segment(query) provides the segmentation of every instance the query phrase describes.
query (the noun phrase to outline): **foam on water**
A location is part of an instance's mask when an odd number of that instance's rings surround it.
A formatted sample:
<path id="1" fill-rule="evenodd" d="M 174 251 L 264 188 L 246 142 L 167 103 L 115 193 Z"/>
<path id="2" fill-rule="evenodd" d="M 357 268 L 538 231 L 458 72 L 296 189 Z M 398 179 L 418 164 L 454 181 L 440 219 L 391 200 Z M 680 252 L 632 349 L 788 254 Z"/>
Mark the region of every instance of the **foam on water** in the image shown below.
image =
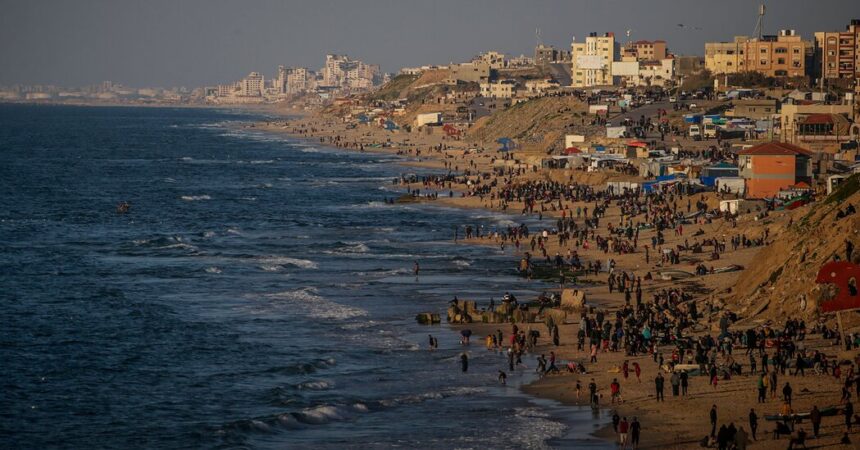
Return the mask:
<path id="1" fill-rule="evenodd" d="M 323 319 L 343 320 L 366 316 L 368 312 L 362 309 L 337 303 L 321 296 L 316 288 L 311 287 L 269 294 L 264 296 L 273 301 L 284 301 L 304 312 L 308 315 L 312 317 Z"/>
<path id="2" fill-rule="evenodd" d="M 185 201 L 196 201 L 211 200 L 211 197 L 208 195 L 184 195 L 180 197 L 180 198 Z"/>
<path id="3" fill-rule="evenodd" d="M 319 265 L 315 262 L 310 260 L 295 258 L 284 256 L 260 256 L 253 259 L 262 266 L 270 267 L 281 266 L 293 266 L 305 269 L 318 269 Z"/>

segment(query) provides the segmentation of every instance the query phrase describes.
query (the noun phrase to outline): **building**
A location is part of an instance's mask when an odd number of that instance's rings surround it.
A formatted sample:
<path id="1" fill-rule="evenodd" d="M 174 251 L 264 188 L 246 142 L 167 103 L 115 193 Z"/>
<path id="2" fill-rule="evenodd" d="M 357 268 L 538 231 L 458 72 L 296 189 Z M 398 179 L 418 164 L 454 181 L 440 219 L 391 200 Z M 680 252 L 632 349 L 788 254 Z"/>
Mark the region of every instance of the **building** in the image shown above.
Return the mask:
<path id="1" fill-rule="evenodd" d="M 615 41 L 614 33 L 609 32 L 601 36 L 591 32 L 584 42 L 578 43 L 574 41 L 571 45 L 571 73 L 572 82 L 571 86 L 578 87 L 606 86 L 613 85 L 612 66 L 618 55 L 618 45 Z"/>
<path id="2" fill-rule="evenodd" d="M 657 61 L 666 59 L 668 55 L 667 45 L 665 41 L 661 40 L 652 41 L 640 40 L 639 41 L 631 42 L 626 45 L 623 50 L 622 58 L 630 58 L 639 61 Z"/>
<path id="3" fill-rule="evenodd" d="M 744 52 L 744 45 L 749 38 L 745 36 L 736 36 L 732 42 L 709 42 L 705 43 L 705 59 L 704 57 L 705 68 L 714 74 L 720 74 L 735 73 L 743 71 L 744 60 L 742 56 Z"/>
<path id="4" fill-rule="evenodd" d="M 263 94 L 264 82 L 264 78 L 259 72 L 252 72 L 247 76 L 241 80 L 240 79 L 238 92 L 236 92 L 236 96 L 247 97 L 261 97 Z"/>
<path id="5" fill-rule="evenodd" d="M 322 77 L 321 87 L 344 88 L 363 90 L 368 89 L 379 83 L 381 76 L 381 72 L 379 66 L 364 63 L 363 61 L 350 59 L 347 55 L 327 55 L 325 64 L 321 71 Z"/>
<path id="6" fill-rule="evenodd" d="M 570 62 L 571 58 L 571 53 L 567 51 L 558 49 L 552 46 L 549 46 L 542 44 L 536 46 L 534 56 L 534 66 L 545 66 L 554 63 L 561 63 Z"/>
<path id="7" fill-rule="evenodd" d="M 652 60 L 640 62 L 639 73 L 639 85 L 644 86 L 657 86 L 665 88 L 670 86 L 673 82 L 675 75 L 675 58 L 665 58 L 658 60 Z"/>
<path id="8" fill-rule="evenodd" d="M 853 83 L 856 92 L 860 93 L 860 19 L 853 19 L 849 24 L 844 32 L 815 32 L 815 75 L 820 78 L 821 84 L 840 80 L 849 86 Z"/>
<path id="9" fill-rule="evenodd" d="M 494 51 L 489 51 L 479 55 L 479 56 L 474 59 L 474 61 L 483 62 L 489 65 L 490 69 L 500 69 L 508 67 L 507 60 L 505 55 L 501 53 Z"/>
<path id="10" fill-rule="evenodd" d="M 482 97 L 497 98 L 510 98 L 514 97 L 516 93 L 517 83 L 513 80 L 506 80 L 508 79 L 491 82 L 486 82 L 480 83 L 480 94 Z"/>
<path id="11" fill-rule="evenodd" d="M 766 142 L 738 152 L 740 176 L 745 179 L 745 189 L 747 198 L 769 198 L 776 197 L 781 190 L 789 188 L 800 182 L 811 183 L 811 167 L 810 160 L 813 153 L 795 145 L 778 142 Z"/>
<path id="12" fill-rule="evenodd" d="M 806 58 L 811 46 L 792 30 L 781 30 L 777 36 L 764 36 L 760 38 L 750 38 L 743 36 L 736 36 L 732 42 L 705 43 L 705 67 L 714 74 L 728 74 L 749 71 L 757 72 L 770 77 L 801 77 L 806 76 Z"/>
<path id="13" fill-rule="evenodd" d="M 445 81 L 449 84 L 456 84 L 459 82 L 473 82 L 480 83 L 489 81 L 491 70 L 488 63 L 481 61 L 474 62 L 459 64 L 452 64 L 449 69 L 449 78 Z"/>
<path id="14" fill-rule="evenodd" d="M 698 74 L 706 69 L 705 58 L 701 56 L 674 56 L 675 64 L 675 71 L 677 76 L 686 76 Z"/>
<path id="15" fill-rule="evenodd" d="M 758 99 L 754 100 L 732 100 L 733 107 L 725 112 L 726 117 L 731 117 L 738 118 L 742 117 L 757 120 L 764 120 L 772 118 L 778 111 L 778 102 L 774 99 Z"/>
<path id="16" fill-rule="evenodd" d="M 851 104 L 783 104 L 780 112 L 781 134 L 781 141 L 806 147 L 817 152 L 833 153 L 839 150 L 842 143 L 850 141 L 858 135 L 858 126 L 855 122 L 854 110 Z"/>
<path id="17" fill-rule="evenodd" d="M 311 82 L 313 78 L 310 71 L 306 68 L 298 67 L 288 69 L 286 76 L 285 87 L 285 93 L 290 94 L 296 94 L 305 92 L 312 89 Z"/>

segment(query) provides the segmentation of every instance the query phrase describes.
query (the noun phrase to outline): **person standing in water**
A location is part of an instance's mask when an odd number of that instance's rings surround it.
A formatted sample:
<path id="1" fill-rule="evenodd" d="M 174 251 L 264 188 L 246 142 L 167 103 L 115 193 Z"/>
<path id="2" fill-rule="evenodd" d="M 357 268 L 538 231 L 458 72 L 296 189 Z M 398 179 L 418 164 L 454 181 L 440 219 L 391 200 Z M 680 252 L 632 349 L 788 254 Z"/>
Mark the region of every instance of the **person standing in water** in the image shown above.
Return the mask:
<path id="1" fill-rule="evenodd" d="M 466 353 L 461 354 L 461 368 L 463 373 L 466 373 L 468 370 L 469 361 L 468 363 L 468 357 Z"/>
<path id="2" fill-rule="evenodd" d="M 414 262 L 413 271 L 415 276 L 418 277 L 420 270 L 420 266 L 418 262 L 416 261 Z"/>

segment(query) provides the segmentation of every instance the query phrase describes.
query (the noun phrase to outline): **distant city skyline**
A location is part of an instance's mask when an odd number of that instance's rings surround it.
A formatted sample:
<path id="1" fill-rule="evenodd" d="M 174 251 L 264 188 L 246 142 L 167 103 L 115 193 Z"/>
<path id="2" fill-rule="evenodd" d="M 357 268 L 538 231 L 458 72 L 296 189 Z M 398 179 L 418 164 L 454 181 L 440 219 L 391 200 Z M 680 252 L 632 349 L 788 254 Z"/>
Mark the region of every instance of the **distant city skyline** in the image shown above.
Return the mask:
<path id="1" fill-rule="evenodd" d="M 666 0 L 640 1 L 620 0 L 598 1 L 438 1 L 428 2 L 381 0 L 375 1 L 322 0 L 311 2 L 280 2 L 272 0 L 245 2 L 187 0 L 180 2 L 155 1 L 141 2 L 93 0 L 82 3 L 51 1 L 19 2 L 6 5 L 0 18 L 0 84 L 48 84 L 82 86 L 111 80 L 132 86 L 193 87 L 228 82 L 259 70 L 266 78 L 276 75 L 278 65 L 321 68 L 328 53 L 345 54 L 380 66 L 384 72 L 396 72 L 400 67 L 463 61 L 482 51 L 495 50 L 511 55 L 531 54 L 537 42 L 536 28 L 543 43 L 569 49 L 572 36 L 581 42 L 589 32 L 615 32 L 619 41 L 627 42 L 626 30 L 631 30 L 630 39 L 664 39 L 675 54 L 703 55 L 705 41 L 731 40 L 734 35 L 753 35 L 759 2 L 768 5 L 764 23 L 765 34 L 776 34 L 779 29 L 792 28 L 809 41 L 815 31 L 840 31 L 851 18 L 860 18 L 860 6 L 851 0 L 781 1 L 728 0 L 720 3 L 682 2 Z"/>

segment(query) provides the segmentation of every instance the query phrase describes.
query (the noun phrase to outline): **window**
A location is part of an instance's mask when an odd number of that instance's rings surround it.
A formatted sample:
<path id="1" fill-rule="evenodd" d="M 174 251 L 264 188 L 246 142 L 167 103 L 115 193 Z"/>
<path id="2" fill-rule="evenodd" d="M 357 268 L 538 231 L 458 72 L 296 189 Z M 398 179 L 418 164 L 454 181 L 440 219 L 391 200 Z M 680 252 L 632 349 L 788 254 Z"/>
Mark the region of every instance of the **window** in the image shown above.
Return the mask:
<path id="1" fill-rule="evenodd" d="M 782 54 L 787 53 L 788 49 L 783 47 L 779 47 L 775 49 L 774 52 L 778 54 Z"/>
<path id="2" fill-rule="evenodd" d="M 726 53 L 728 55 L 733 55 L 734 53 L 734 51 L 732 50 L 727 50 Z"/>
<path id="3" fill-rule="evenodd" d="M 765 59 L 761 59 L 760 61 L 760 65 L 764 65 L 763 66 L 768 64 L 768 61 Z"/>
<path id="4" fill-rule="evenodd" d="M 783 65 L 784 63 L 785 65 L 785 58 L 778 58 L 777 60 L 777 64 Z"/>
<path id="5" fill-rule="evenodd" d="M 801 53 L 801 49 L 798 47 L 796 47 L 792 49 L 792 52 L 795 54 L 799 54 Z"/>
<path id="6" fill-rule="evenodd" d="M 783 70 L 776 70 L 775 72 L 775 76 L 785 76 L 787 75 L 787 71 Z"/>
<path id="7" fill-rule="evenodd" d="M 768 49 L 764 47 L 760 48 L 760 53 L 762 54 L 766 54 L 768 53 Z"/>

